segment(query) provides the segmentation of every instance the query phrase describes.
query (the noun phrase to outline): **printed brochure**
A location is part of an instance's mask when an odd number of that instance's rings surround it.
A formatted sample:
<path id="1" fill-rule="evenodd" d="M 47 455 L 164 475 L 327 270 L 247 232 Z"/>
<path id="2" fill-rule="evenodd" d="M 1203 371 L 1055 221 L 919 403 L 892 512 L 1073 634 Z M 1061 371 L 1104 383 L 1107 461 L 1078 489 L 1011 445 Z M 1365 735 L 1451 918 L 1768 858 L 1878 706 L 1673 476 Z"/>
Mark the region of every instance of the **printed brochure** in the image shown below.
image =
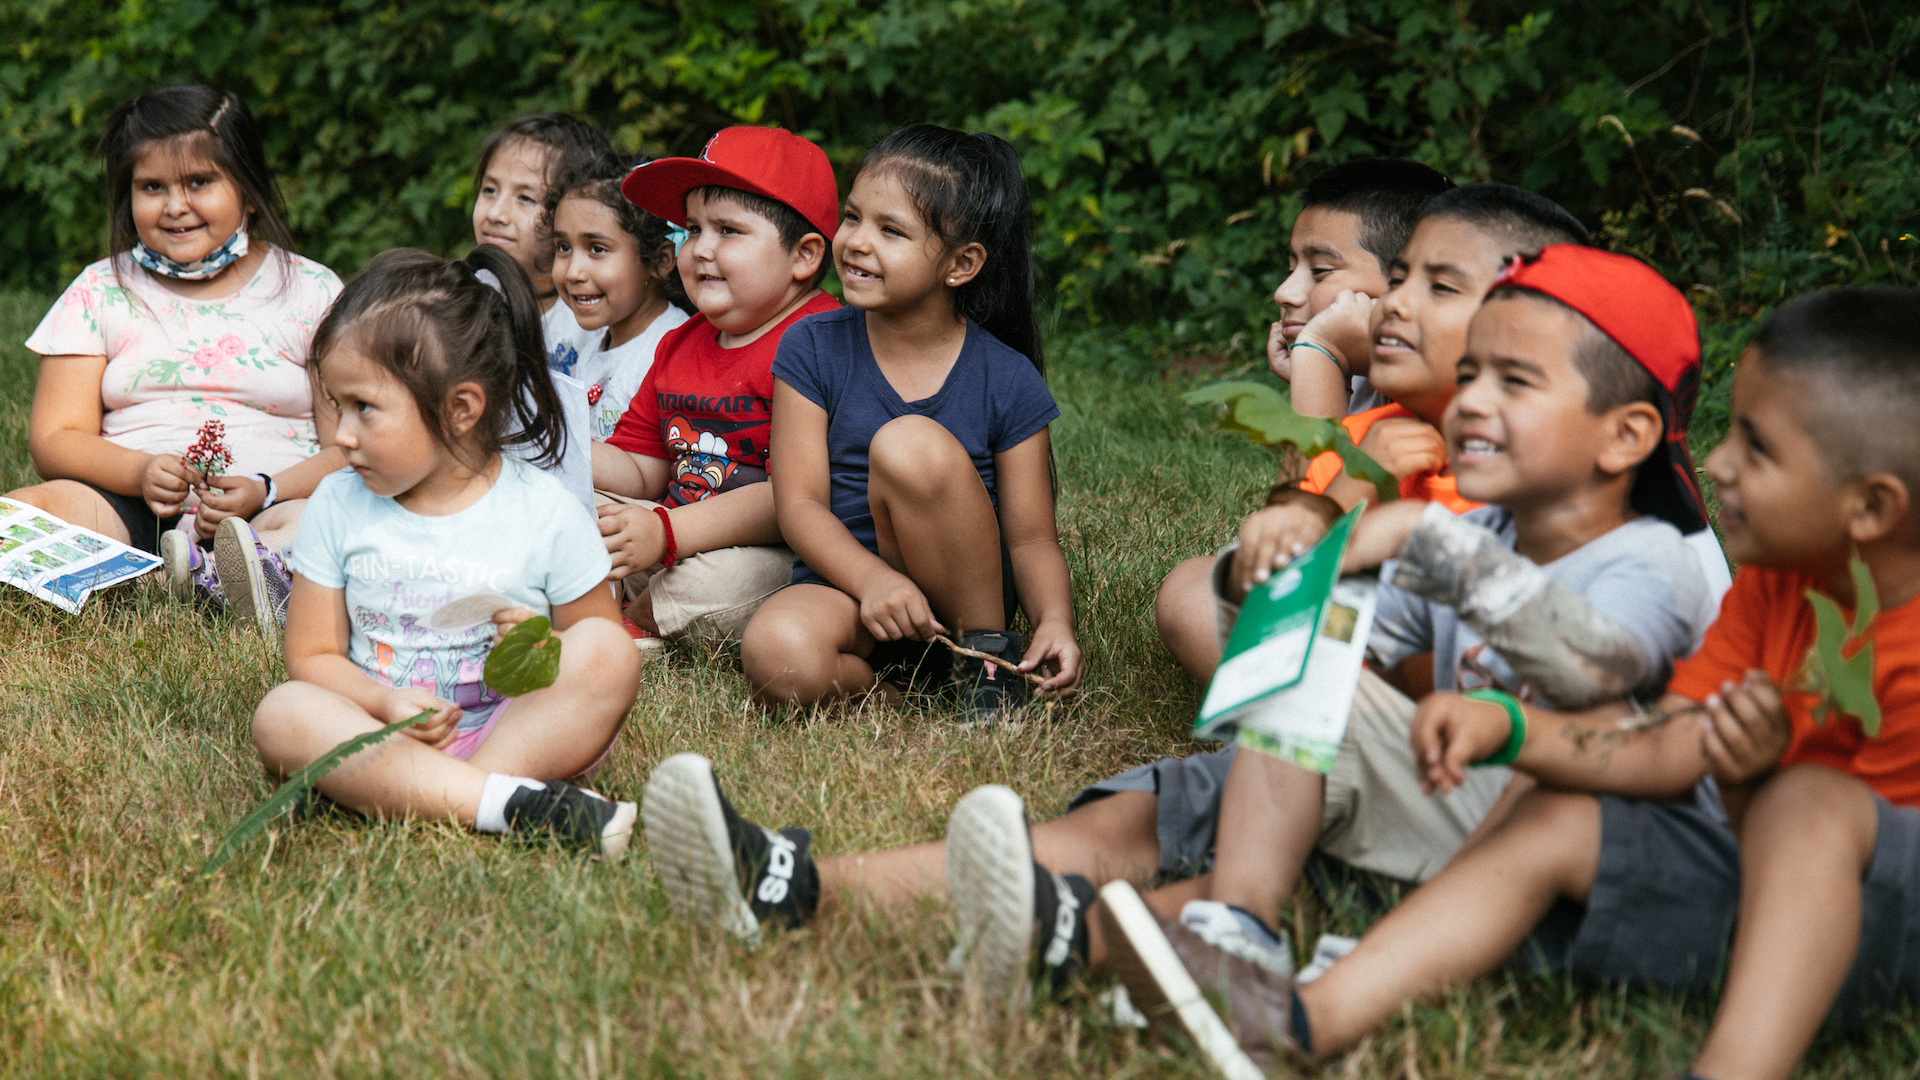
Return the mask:
<path id="1" fill-rule="evenodd" d="M 32 506 L 0 497 L 0 580 L 30 593 L 70 613 L 77 614 L 92 591 L 149 573 L 161 565 L 160 559 L 83 528 L 59 520 Z"/>
<path id="2" fill-rule="evenodd" d="M 1370 577 L 1339 578 L 1339 568 L 1361 506 L 1339 518 L 1319 543 L 1250 591 L 1229 637 L 1193 729 L 1196 737 L 1218 739 L 1237 734 L 1238 740 L 1319 772 L 1330 772 L 1337 755 L 1355 693 L 1376 604 L 1377 581 Z"/>

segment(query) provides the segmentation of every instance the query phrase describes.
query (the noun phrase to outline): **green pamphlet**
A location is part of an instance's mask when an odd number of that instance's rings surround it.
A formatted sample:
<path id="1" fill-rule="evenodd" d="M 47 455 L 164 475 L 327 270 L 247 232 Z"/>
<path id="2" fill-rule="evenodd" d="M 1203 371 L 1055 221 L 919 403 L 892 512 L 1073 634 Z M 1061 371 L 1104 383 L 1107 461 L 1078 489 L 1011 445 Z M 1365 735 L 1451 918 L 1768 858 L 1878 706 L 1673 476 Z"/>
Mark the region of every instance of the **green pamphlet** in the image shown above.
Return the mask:
<path id="1" fill-rule="evenodd" d="M 1325 774 L 1332 768 L 1347 723 L 1374 614 L 1377 582 L 1369 577 L 1340 578 L 1339 569 L 1351 532 L 1363 508 L 1357 507 L 1337 520 L 1320 542 L 1247 594 L 1193 728 L 1196 737 L 1220 739 L 1236 733 L 1239 741 Z"/>

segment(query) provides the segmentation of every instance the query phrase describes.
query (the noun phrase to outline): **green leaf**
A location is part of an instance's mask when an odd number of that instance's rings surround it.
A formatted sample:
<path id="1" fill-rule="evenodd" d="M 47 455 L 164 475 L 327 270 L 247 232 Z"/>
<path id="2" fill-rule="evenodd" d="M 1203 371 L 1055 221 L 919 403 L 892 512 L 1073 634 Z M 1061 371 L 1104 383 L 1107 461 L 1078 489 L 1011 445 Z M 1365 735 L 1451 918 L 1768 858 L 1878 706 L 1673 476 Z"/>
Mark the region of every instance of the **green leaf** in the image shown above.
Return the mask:
<path id="1" fill-rule="evenodd" d="M 1230 407 L 1218 425 L 1223 429 L 1244 434 L 1253 442 L 1272 447 L 1293 445 L 1308 459 L 1331 450 L 1339 455 L 1348 474 L 1375 485 L 1379 503 L 1396 500 L 1398 480 L 1354 444 L 1343 425 L 1328 419 L 1302 416 L 1293 410 L 1284 395 L 1268 385 L 1247 381 L 1228 381 L 1202 387 L 1183 394 L 1183 400 L 1191 404 L 1223 403 Z"/>
<path id="2" fill-rule="evenodd" d="M 267 799 L 241 819 L 224 838 L 201 869 L 202 875 L 210 875 L 228 860 L 234 853 L 257 835 L 274 818 L 291 809 L 307 789 L 349 757 L 360 750 L 378 743 L 395 733 L 419 723 L 432 715 L 434 710 L 425 710 L 411 717 L 343 741 L 316 760 L 293 774 Z"/>
<path id="3" fill-rule="evenodd" d="M 1849 562 L 1858 598 L 1851 632 L 1836 601 L 1809 589 L 1806 594 L 1816 618 L 1816 639 L 1805 664 L 1804 688 L 1820 695 L 1814 711 L 1815 723 L 1822 723 L 1834 711 L 1857 717 L 1869 739 L 1878 735 L 1882 721 L 1882 712 L 1873 693 L 1875 644 L 1864 637 L 1879 609 L 1876 589 L 1867 566 L 1856 556 Z"/>
<path id="4" fill-rule="evenodd" d="M 1850 571 L 1856 588 L 1856 610 L 1850 637 L 1857 638 L 1863 635 L 1879 611 L 1877 592 L 1871 573 L 1865 563 L 1856 556 L 1850 559 Z"/>
<path id="5" fill-rule="evenodd" d="M 514 697 L 546 688 L 556 680 L 560 662 L 561 640 L 552 630 L 550 619 L 537 616 L 519 624 L 505 634 L 502 640 L 488 655 L 483 672 L 485 684 L 503 696 Z"/>

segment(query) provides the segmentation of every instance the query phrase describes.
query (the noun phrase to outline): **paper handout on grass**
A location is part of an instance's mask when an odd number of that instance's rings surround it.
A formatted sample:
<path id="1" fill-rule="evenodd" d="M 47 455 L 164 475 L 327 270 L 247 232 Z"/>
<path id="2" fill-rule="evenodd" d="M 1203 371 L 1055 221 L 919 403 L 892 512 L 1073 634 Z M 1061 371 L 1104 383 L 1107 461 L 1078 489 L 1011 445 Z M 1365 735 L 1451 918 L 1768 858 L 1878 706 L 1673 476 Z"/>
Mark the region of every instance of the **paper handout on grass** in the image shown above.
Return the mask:
<path id="1" fill-rule="evenodd" d="M 56 519 L 37 508 L 11 499 L 0 498 L 0 579 L 75 615 L 93 591 L 148 573 L 161 565 L 160 559 L 83 528 Z"/>
<path id="2" fill-rule="evenodd" d="M 1367 577 L 1339 578 L 1339 568 L 1354 525 L 1364 507 L 1357 507 L 1336 521 L 1319 543 L 1249 592 L 1227 642 L 1193 729 L 1196 737 L 1220 739 L 1237 730 L 1241 740 L 1323 774 L 1332 771 L 1355 694 L 1375 609 L 1377 582 Z"/>

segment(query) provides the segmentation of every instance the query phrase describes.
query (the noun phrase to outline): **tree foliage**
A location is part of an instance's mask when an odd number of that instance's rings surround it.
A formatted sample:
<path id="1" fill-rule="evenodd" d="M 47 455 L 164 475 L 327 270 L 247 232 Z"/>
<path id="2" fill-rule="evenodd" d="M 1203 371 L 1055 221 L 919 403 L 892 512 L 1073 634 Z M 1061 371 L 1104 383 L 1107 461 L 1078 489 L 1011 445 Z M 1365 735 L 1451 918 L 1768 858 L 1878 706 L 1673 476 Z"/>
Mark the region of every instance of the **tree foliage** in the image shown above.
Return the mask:
<path id="1" fill-rule="evenodd" d="M 843 170 L 887 128 L 921 118 L 999 132 L 1019 145 L 1033 184 L 1044 282 L 1061 314 L 1084 319 L 1156 317 L 1192 341 L 1257 343 L 1301 183 L 1330 162 L 1377 152 L 1415 156 L 1462 180 L 1502 179 L 1541 190 L 1576 212 L 1609 246 L 1644 256 L 1696 295 L 1705 315 L 1750 313 L 1795 290 L 1841 280 L 1915 281 L 1920 179 L 1913 157 L 1920 107 L 1913 62 L 1920 14 L 1857 0 L 1590 0 L 1586 3 L 1394 0 L 939 0 L 651 0 L 352 0 L 298 7 L 255 0 L 0 0 L 0 188 L 11 211 L 0 224 L 5 285 L 53 288 L 104 249 L 100 165 L 88 156 L 106 112 L 133 92 L 163 82 L 209 80 L 243 92 L 262 120 L 305 252 L 347 273 L 380 249 L 404 243 L 454 251 L 467 242 L 473 148 L 494 125 L 523 112 L 560 107 L 591 117 L 627 147 L 690 154 L 720 125 L 776 122 L 819 140 Z"/>

